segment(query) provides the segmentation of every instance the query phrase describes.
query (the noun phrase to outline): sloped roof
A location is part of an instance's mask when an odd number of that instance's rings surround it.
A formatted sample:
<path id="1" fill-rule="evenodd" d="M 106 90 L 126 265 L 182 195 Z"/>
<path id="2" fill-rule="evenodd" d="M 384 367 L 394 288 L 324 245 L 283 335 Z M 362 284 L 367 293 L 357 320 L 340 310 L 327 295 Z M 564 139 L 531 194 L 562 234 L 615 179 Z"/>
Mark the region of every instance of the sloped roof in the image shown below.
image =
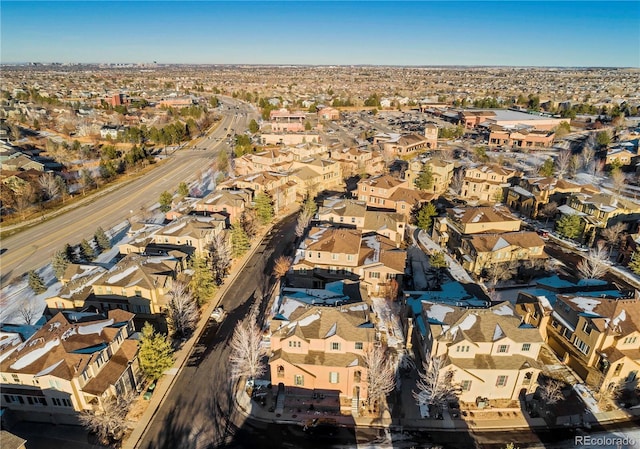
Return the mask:
<path id="1" fill-rule="evenodd" d="M 510 221 L 521 221 L 513 216 L 506 208 L 498 206 L 494 206 L 492 207 L 457 207 L 447 209 L 447 213 L 450 218 L 463 224 L 474 223 L 492 223 Z"/>
<path id="2" fill-rule="evenodd" d="M 361 234 L 360 230 L 329 227 L 331 228 L 312 228 L 309 233 L 309 237 L 305 241 L 307 250 L 321 251 L 326 252 L 337 253 L 354 254 L 358 252 L 360 246 Z"/>
<path id="3" fill-rule="evenodd" d="M 477 253 L 494 252 L 509 246 L 525 248 L 543 247 L 545 243 L 535 232 L 527 231 L 520 231 L 518 232 L 507 232 L 499 234 L 476 234 L 469 237 L 470 244 L 474 247 Z"/>

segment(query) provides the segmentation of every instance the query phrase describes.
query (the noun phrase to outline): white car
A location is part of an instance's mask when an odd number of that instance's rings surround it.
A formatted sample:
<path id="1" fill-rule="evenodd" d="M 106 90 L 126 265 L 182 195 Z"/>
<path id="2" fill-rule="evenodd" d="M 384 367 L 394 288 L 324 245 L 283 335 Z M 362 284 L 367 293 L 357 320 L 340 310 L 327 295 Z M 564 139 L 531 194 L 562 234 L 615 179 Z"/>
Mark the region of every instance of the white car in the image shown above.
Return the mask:
<path id="1" fill-rule="evenodd" d="M 222 307 L 216 307 L 212 312 L 210 316 L 215 322 L 219 323 L 225 318 L 226 314 L 226 313 Z"/>

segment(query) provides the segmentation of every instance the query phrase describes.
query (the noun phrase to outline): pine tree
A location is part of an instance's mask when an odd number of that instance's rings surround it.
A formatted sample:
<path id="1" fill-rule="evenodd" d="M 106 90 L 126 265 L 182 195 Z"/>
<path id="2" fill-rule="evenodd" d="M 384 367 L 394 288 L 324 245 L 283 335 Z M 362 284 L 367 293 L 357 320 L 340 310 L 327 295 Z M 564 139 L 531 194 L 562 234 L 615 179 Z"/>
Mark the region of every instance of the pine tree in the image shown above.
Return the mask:
<path id="1" fill-rule="evenodd" d="M 197 299 L 199 304 L 202 304 L 206 302 L 213 296 L 216 287 L 213 272 L 209 266 L 205 257 L 199 254 L 194 257 L 192 264 L 193 273 L 189 286 L 193 296 Z"/>
<path id="2" fill-rule="evenodd" d="M 580 216 L 576 215 L 563 215 L 560 220 L 556 223 L 557 231 L 562 235 L 567 238 L 574 239 L 580 236 L 583 230 L 583 225 Z"/>
<path id="3" fill-rule="evenodd" d="M 55 253 L 51 262 L 52 267 L 56 278 L 60 279 L 63 276 L 66 269 L 70 262 L 68 258 L 67 254 L 65 250 L 60 250 Z"/>
<path id="4" fill-rule="evenodd" d="M 259 221 L 263 226 L 269 223 L 273 220 L 274 212 L 272 201 L 270 197 L 264 193 L 260 193 L 256 195 L 254 200 L 255 204 L 256 215 Z"/>
<path id="5" fill-rule="evenodd" d="M 423 190 L 428 190 L 432 189 L 434 181 L 432 171 L 430 165 L 424 165 L 423 169 L 418 176 L 415 181 L 415 185 L 418 189 Z"/>
<path id="6" fill-rule="evenodd" d="M 39 294 L 44 293 L 47 289 L 43 279 L 38 273 L 33 270 L 28 272 L 28 284 L 30 288 L 35 292 L 33 293 Z"/>
<path id="7" fill-rule="evenodd" d="M 640 275 L 640 248 L 633 253 L 631 259 L 629 263 L 629 268 L 636 274 Z"/>
<path id="8" fill-rule="evenodd" d="M 239 223 L 235 223 L 232 227 L 232 233 L 231 237 L 232 245 L 232 255 L 234 258 L 241 257 L 250 247 L 250 242 L 248 237 L 244 229 Z"/>
<path id="9" fill-rule="evenodd" d="M 83 239 L 80 244 L 79 248 L 80 258 L 83 260 L 88 261 L 92 261 L 95 257 L 95 253 L 93 248 L 86 239 Z"/>
<path id="10" fill-rule="evenodd" d="M 95 230 L 94 239 L 97 248 L 99 248 L 102 252 L 111 248 L 111 244 L 110 240 L 103 229 L 99 227 Z"/>
<path id="11" fill-rule="evenodd" d="M 66 256 L 70 263 L 76 263 L 77 259 L 76 248 L 68 244 L 66 244 L 64 248 L 64 252 Z"/>
<path id="12" fill-rule="evenodd" d="M 432 222 L 432 218 L 437 215 L 437 212 L 434 203 L 428 203 L 422 207 L 419 211 L 417 217 L 417 225 L 420 229 L 424 230 L 428 230 L 431 226 Z"/>
<path id="13" fill-rule="evenodd" d="M 142 334 L 138 356 L 141 368 L 145 375 L 155 381 L 160 378 L 165 371 L 173 366 L 173 352 L 171 344 L 166 336 L 155 332 L 153 327 L 150 323 L 146 322 L 142 329 Z"/>

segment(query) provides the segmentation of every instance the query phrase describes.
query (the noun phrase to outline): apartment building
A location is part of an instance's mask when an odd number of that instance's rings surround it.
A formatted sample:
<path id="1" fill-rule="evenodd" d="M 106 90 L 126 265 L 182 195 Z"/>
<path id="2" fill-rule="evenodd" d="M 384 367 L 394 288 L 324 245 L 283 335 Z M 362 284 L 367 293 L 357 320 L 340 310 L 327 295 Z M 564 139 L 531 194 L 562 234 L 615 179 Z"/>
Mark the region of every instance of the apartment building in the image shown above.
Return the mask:
<path id="1" fill-rule="evenodd" d="M 465 168 L 463 185 L 461 193 L 461 197 L 472 200 L 477 200 L 482 202 L 495 203 L 503 201 L 506 189 L 510 186 L 510 181 L 520 174 L 515 170 L 496 165 L 483 165 L 475 167 Z"/>
<path id="2" fill-rule="evenodd" d="M 270 321 L 272 354 L 269 360 L 271 383 L 284 386 L 287 397 L 294 396 L 305 399 L 322 398 L 313 402 L 321 413 L 323 405 L 345 414 L 352 413 L 356 416 L 367 399 L 368 387 L 368 370 L 364 358 L 365 351 L 376 341 L 376 330 L 369 315 L 369 306 L 363 302 L 354 302 L 340 292 L 333 292 L 333 287 L 314 296 L 315 290 L 305 290 L 283 291 L 283 301 L 275 317 Z"/>
<path id="3" fill-rule="evenodd" d="M 188 215 L 179 218 L 159 229 L 151 237 L 152 242 L 157 244 L 172 245 L 177 247 L 184 246 L 190 247 L 199 253 L 203 253 L 207 250 L 207 246 L 213 241 L 215 235 L 223 231 L 226 227 L 225 221 L 214 216 L 210 217 Z"/>
<path id="4" fill-rule="evenodd" d="M 440 158 L 436 157 L 423 160 L 413 160 L 409 162 L 407 169 L 404 173 L 404 178 L 410 186 L 414 185 L 415 181 L 423 170 L 428 167 L 432 175 L 433 182 L 431 188 L 428 192 L 439 196 L 448 190 L 450 184 L 453 176 L 455 165 L 452 161 L 446 161 Z"/>
<path id="5" fill-rule="evenodd" d="M 242 176 L 264 171 L 281 171 L 286 170 L 290 167 L 290 163 L 294 160 L 294 154 L 289 150 L 278 148 L 267 148 L 263 150 L 255 153 L 246 154 L 238 158 L 234 158 L 234 170 L 236 174 Z"/>
<path id="6" fill-rule="evenodd" d="M 99 411 L 105 402 L 111 398 L 138 391 L 142 377 L 137 358 L 138 342 L 129 338 L 134 331 L 133 314 L 123 310 L 111 310 L 103 314 L 68 312 L 57 314 L 29 338 L 24 341 L 17 334 L 7 335 L 0 346 L 0 372 L 2 380 L 2 407 L 14 412 L 17 418 L 61 424 L 78 424 L 77 413 L 83 411 Z"/>
<path id="7" fill-rule="evenodd" d="M 535 219 L 543 205 L 553 201 L 558 205 L 564 205 L 570 194 L 585 191 L 587 187 L 572 183 L 566 180 L 552 177 L 536 177 L 532 178 L 524 177 L 520 179 L 518 184 L 508 187 L 507 191 L 506 204 L 513 210 Z"/>
<path id="8" fill-rule="evenodd" d="M 588 384 L 600 391 L 608 390 L 618 387 L 630 389 L 636 388 L 640 364 L 640 298 L 627 299 L 579 296 L 567 294 L 557 296 L 547 328 L 548 344 L 565 363 L 569 366 Z"/>
<path id="9" fill-rule="evenodd" d="M 270 111 L 270 120 L 272 132 L 276 133 L 285 132 L 300 132 L 304 131 L 304 123 L 306 119 L 306 114 L 302 112 L 291 112 L 284 108 L 277 110 Z"/>
<path id="10" fill-rule="evenodd" d="M 340 150 L 334 150 L 330 151 L 330 158 L 340 162 L 342 166 L 342 172 L 345 177 L 365 173 L 371 175 L 376 175 L 381 173 L 384 168 L 384 160 L 381 153 L 359 148 L 347 148 Z"/>
<path id="11" fill-rule="evenodd" d="M 503 146 L 515 148 L 540 149 L 552 147 L 555 137 L 555 132 L 547 130 L 525 129 L 527 128 L 517 129 L 513 129 L 496 126 L 492 126 L 490 131 L 489 140 L 489 146 Z"/>
<path id="12" fill-rule="evenodd" d="M 360 280 L 370 294 L 384 294 L 393 279 L 400 284 L 406 263 L 406 251 L 397 248 L 396 243 L 384 236 L 371 233 L 365 234 L 359 229 L 340 228 L 324 226 L 311 228 L 306 239 L 302 242 L 297 250 L 292 268 L 299 281 L 310 287 L 317 288 L 323 285 L 323 280 L 347 279 Z"/>
<path id="13" fill-rule="evenodd" d="M 444 377 L 448 371 L 453 372 L 453 384 L 459 386 L 459 400 L 464 403 L 475 403 L 477 398 L 486 398 L 490 401 L 516 401 L 522 397 L 535 392 L 538 376 L 542 369 L 542 365 L 538 360 L 543 341 L 537 329 L 528 325 L 523 325 L 510 303 L 504 302 L 485 309 L 472 309 L 434 302 L 423 301 L 419 318 L 426 326 L 414 326 L 414 347 L 422 359 L 440 357 L 443 361 L 439 376 Z"/>
<path id="14" fill-rule="evenodd" d="M 209 213 L 220 214 L 226 217 L 226 224 L 229 225 L 239 220 L 242 215 L 250 205 L 252 200 L 252 192 L 248 190 L 234 189 L 221 189 L 212 192 L 203 198 L 198 200 L 193 206 L 193 210 L 197 212 L 205 212 Z"/>

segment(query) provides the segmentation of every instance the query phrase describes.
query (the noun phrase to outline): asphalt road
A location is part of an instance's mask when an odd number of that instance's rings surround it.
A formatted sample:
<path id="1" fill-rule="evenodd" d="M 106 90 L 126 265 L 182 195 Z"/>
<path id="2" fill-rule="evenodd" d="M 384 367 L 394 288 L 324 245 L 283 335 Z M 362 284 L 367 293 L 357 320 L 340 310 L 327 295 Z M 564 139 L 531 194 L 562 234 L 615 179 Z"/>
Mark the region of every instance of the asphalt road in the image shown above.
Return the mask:
<path id="1" fill-rule="evenodd" d="M 223 118 L 218 127 L 208 135 L 212 138 L 203 137 L 192 142 L 198 149 L 186 148 L 176 151 L 154 169 L 140 178 L 124 183 L 114 191 L 98 196 L 81 206 L 3 239 L 2 247 L 5 251 L 0 257 L 0 267 L 1 271 L 0 286 L 3 287 L 29 270 L 39 268 L 47 264 L 55 252 L 67 244 L 77 244 L 84 238 L 92 237 L 97 227 L 108 229 L 122 222 L 143 209 L 147 209 L 157 202 L 160 193 L 166 190 L 173 192 L 181 181 L 192 181 L 215 160 L 217 152 L 222 148 L 229 149 L 224 140 L 227 133 L 225 127 L 242 133 L 247 127 L 248 123 L 255 113 L 249 106 L 232 99 L 223 99 L 224 104 L 233 107 L 222 111 Z"/>
<path id="2" fill-rule="evenodd" d="M 221 304 L 228 313 L 223 323 L 217 324 L 210 320 L 197 342 L 174 384 L 148 426 L 138 447 L 144 449 L 201 448 L 214 447 L 240 439 L 249 438 L 255 440 L 255 436 L 249 437 L 244 422 L 244 417 L 235 411 L 227 361 L 230 353 L 228 343 L 233 333 L 236 323 L 244 319 L 254 305 L 260 308 L 260 316 L 266 316 L 265 310 L 274 280 L 271 276 L 273 260 L 282 254 L 292 250 L 296 218 L 295 213 L 277 224 L 245 266 L 221 300 Z M 252 445 L 243 447 L 269 447 Z"/>

